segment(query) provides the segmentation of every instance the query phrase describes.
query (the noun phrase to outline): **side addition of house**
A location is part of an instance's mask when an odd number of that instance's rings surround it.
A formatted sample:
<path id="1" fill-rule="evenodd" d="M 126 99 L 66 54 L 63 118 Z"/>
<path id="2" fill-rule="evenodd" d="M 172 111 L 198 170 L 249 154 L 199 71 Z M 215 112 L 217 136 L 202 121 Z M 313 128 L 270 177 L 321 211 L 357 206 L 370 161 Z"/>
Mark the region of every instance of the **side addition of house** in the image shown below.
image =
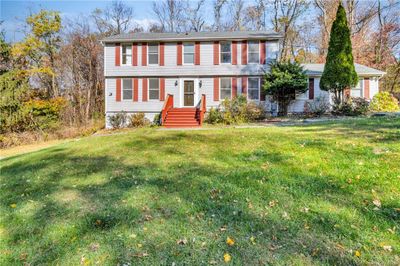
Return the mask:
<path id="1" fill-rule="evenodd" d="M 197 126 L 201 125 L 204 113 L 212 107 L 216 107 L 226 98 L 232 98 L 238 95 L 244 95 L 250 101 L 261 102 L 269 112 L 272 106 L 261 89 L 263 75 L 268 69 L 268 63 L 278 58 L 281 35 L 275 32 L 265 31 L 243 31 L 239 32 L 198 32 L 177 34 L 173 33 L 138 33 L 120 34 L 103 39 L 104 50 L 105 94 L 106 127 L 110 127 L 108 117 L 120 112 L 131 114 L 140 112 L 145 114 L 148 119 L 153 120 L 156 115 L 160 115 L 161 124 L 168 127 L 191 126 Z M 293 103 L 289 110 L 293 112 L 302 112 L 304 107 L 304 101 L 311 100 L 325 93 L 320 91 L 318 86 L 321 73 L 321 65 L 304 65 L 310 77 L 310 90 Z M 376 80 L 382 73 L 373 72 L 366 75 L 361 84 L 361 96 L 370 97 L 378 90 Z M 354 94 L 359 93 L 355 89 Z"/>

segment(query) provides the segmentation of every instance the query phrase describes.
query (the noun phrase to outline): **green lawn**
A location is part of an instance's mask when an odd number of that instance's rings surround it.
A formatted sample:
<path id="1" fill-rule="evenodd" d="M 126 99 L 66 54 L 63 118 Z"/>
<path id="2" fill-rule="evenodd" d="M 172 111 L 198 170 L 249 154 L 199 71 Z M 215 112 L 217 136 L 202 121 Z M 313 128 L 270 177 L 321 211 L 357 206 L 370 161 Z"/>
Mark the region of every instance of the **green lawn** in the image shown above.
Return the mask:
<path id="1" fill-rule="evenodd" d="M 91 137 L 58 145 L 38 151 L 1 160 L 0 199 L 0 265 L 30 264 L 91 265 L 174 265 L 193 265 L 224 264 L 224 253 L 231 256 L 230 264 L 259 265 L 269 264 L 278 265 L 321 265 L 325 264 L 348 265 L 366 264 L 383 265 L 400 265 L 400 119 L 375 118 L 297 126 L 239 129 L 231 128 L 194 131 L 163 131 L 155 129 L 143 129 L 118 135 Z M 226 244 L 227 236 L 235 240 L 233 245 Z"/>

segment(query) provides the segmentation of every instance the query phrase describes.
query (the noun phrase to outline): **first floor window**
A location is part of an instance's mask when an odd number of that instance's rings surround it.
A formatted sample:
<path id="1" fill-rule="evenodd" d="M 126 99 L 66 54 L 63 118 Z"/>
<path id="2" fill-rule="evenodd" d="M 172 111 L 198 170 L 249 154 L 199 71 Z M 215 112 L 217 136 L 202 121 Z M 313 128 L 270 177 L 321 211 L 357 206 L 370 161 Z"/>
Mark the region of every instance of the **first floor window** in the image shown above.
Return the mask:
<path id="1" fill-rule="evenodd" d="M 185 43 L 184 46 L 184 64 L 194 64 L 194 44 L 192 43 Z"/>
<path id="2" fill-rule="evenodd" d="M 150 78 L 149 81 L 149 99 L 152 100 L 158 100 L 159 98 L 159 79 L 157 78 Z"/>
<path id="3" fill-rule="evenodd" d="M 232 87 L 231 78 L 221 78 L 220 81 L 220 99 L 222 100 L 226 98 L 230 99 L 231 97 L 231 91 Z"/>
<path id="4" fill-rule="evenodd" d="M 130 45 L 122 45 L 122 54 L 121 52 L 122 58 L 122 65 L 130 65 L 132 61 L 132 46 Z"/>
<path id="5" fill-rule="evenodd" d="M 248 78 L 248 99 L 253 100 L 259 100 L 260 90 L 260 85 L 259 83 L 260 79 L 258 78 Z"/>
<path id="6" fill-rule="evenodd" d="M 158 63 L 159 53 L 158 48 L 158 44 L 156 43 L 150 43 L 148 46 L 148 61 L 150 65 L 157 65 Z"/>
<path id="7" fill-rule="evenodd" d="M 132 100 L 133 98 L 132 80 L 133 79 L 123 79 L 122 82 L 122 91 L 123 89 L 122 97 L 123 95 L 123 100 Z"/>
<path id="8" fill-rule="evenodd" d="M 248 63 L 259 63 L 259 42 L 257 41 L 250 41 L 248 47 Z"/>
<path id="9" fill-rule="evenodd" d="M 221 42 L 220 45 L 220 59 L 221 63 L 231 63 L 231 43 L 229 42 Z"/>
<path id="10" fill-rule="evenodd" d="M 363 96 L 362 92 L 363 86 L 363 79 L 361 79 L 359 78 L 358 84 L 354 87 L 351 90 L 351 96 L 354 97 L 361 97 Z"/>

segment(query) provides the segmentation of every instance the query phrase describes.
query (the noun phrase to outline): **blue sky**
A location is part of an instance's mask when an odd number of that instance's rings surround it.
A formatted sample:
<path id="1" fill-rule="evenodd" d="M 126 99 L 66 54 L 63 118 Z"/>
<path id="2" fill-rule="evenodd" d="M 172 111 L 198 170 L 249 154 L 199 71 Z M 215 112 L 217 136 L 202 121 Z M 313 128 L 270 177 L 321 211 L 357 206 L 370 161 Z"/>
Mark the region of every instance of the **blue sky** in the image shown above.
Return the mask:
<path id="1" fill-rule="evenodd" d="M 111 0 L 88 0 L 84 1 L 68 0 L 30 0 L 26 1 L 18 0 L 0 0 L 0 17 L 3 22 L 2 27 L 6 33 L 6 41 L 19 41 L 23 36 L 23 23 L 25 19 L 29 14 L 37 12 L 41 9 L 44 9 L 60 11 L 62 18 L 72 19 L 80 15 L 87 16 L 96 8 L 104 9 L 108 5 L 110 4 Z M 148 21 L 154 19 L 151 9 L 152 5 L 152 1 L 134 0 L 129 1 L 125 1 L 128 5 L 133 7 L 134 11 L 134 18 L 137 22 L 145 24 Z"/>

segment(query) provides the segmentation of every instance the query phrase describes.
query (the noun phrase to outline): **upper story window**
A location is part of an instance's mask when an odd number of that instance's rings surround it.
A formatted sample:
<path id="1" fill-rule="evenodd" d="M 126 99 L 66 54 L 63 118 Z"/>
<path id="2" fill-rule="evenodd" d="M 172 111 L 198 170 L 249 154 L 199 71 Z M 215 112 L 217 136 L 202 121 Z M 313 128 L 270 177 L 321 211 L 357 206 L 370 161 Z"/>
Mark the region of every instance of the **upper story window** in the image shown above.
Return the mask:
<path id="1" fill-rule="evenodd" d="M 149 99 L 152 100 L 159 100 L 159 79 L 157 78 L 150 78 L 149 81 Z"/>
<path id="2" fill-rule="evenodd" d="M 194 44 L 192 43 L 185 43 L 184 46 L 184 64 L 194 64 Z"/>
<path id="3" fill-rule="evenodd" d="M 277 42 L 267 42 L 266 45 L 266 59 L 270 61 L 271 60 L 276 60 L 278 58 L 279 54 L 279 43 Z"/>
<path id="4" fill-rule="evenodd" d="M 130 79 L 122 79 L 122 99 L 125 100 L 132 100 L 133 98 L 132 80 L 132 79 L 128 78 Z"/>
<path id="5" fill-rule="evenodd" d="M 122 54 L 121 52 L 122 60 L 122 65 L 130 65 L 132 61 L 132 45 L 122 45 Z"/>
<path id="6" fill-rule="evenodd" d="M 157 65 L 159 62 L 159 47 L 157 43 L 149 43 L 148 48 L 148 59 L 149 65 Z"/>
<path id="7" fill-rule="evenodd" d="M 221 63 L 231 63 L 231 43 L 229 42 L 221 42 L 220 45 L 220 59 Z"/>
<path id="8" fill-rule="evenodd" d="M 363 97 L 363 92 L 362 94 L 363 88 L 363 79 L 359 78 L 358 84 L 355 87 L 351 88 L 351 94 L 349 94 L 353 97 Z"/>
<path id="9" fill-rule="evenodd" d="M 248 78 L 248 99 L 251 100 L 259 100 L 260 98 L 260 79 L 258 78 Z"/>
<path id="10" fill-rule="evenodd" d="M 226 98 L 231 99 L 232 84 L 231 79 L 232 78 L 221 78 L 220 81 L 220 100 L 224 100 Z"/>
<path id="11" fill-rule="evenodd" d="M 257 41 L 249 41 L 248 46 L 248 63 L 257 63 L 257 65 L 260 61 L 259 60 L 259 42 Z"/>

